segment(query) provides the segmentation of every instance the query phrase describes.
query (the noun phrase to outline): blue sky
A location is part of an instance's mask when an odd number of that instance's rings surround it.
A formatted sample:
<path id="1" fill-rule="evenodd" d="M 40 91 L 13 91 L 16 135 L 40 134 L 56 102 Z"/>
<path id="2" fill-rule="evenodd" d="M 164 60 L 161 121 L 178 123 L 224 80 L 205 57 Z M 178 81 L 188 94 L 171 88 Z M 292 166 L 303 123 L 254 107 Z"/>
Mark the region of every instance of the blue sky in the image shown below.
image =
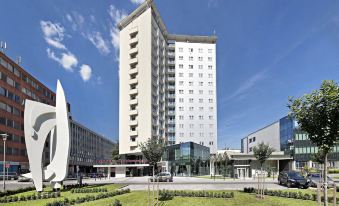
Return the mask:
<path id="1" fill-rule="evenodd" d="M 319 87 L 323 79 L 339 80 L 339 1 L 333 0 L 316 1 L 312 0 L 242 0 L 155 0 L 157 6 L 169 32 L 179 34 L 212 35 L 214 30 L 218 36 L 217 49 L 218 129 L 218 147 L 240 148 L 240 139 L 249 133 L 274 121 L 287 114 L 287 96 L 299 96 Z M 135 9 L 140 0 L 113 0 L 109 1 L 75 0 L 44 1 L 34 0 L 3 0 L 0 5 L 0 40 L 7 42 L 8 48 L 5 52 L 11 57 L 22 56 L 22 66 L 35 77 L 55 91 L 56 79 L 61 80 L 72 108 L 73 118 L 95 131 L 113 139 L 118 139 L 118 38 L 116 24 L 121 18 Z"/>

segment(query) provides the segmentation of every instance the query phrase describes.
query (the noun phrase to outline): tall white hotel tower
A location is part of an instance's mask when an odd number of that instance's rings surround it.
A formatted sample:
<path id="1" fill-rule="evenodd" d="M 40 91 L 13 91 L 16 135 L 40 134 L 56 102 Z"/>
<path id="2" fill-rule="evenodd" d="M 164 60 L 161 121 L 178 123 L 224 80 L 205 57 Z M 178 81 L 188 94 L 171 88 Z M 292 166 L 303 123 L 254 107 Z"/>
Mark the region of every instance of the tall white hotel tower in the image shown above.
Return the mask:
<path id="1" fill-rule="evenodd" d="M 209 147 L 212 154 L 217 151 L 217 121 L 216 86 L 216 36 L 194 36 L 169 34 L 153 1 L 147 0 L 119 23 L 120 35 L 120 74 L 119 131 L 119 147 L 120 154 L 139 154 L 138 142 L 144 142 L 153 136 L 166 139 L 170 145 L 190 141 Z"/>

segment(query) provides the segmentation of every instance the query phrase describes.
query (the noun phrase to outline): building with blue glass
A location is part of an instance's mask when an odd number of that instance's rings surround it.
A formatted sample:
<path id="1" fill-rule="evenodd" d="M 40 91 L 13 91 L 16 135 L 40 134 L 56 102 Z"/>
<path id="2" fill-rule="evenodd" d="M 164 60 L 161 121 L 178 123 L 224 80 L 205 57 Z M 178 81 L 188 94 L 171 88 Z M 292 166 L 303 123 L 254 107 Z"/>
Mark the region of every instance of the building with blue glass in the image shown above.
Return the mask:
<path id="1" fill-rule="evenodd" d="M 167 147 L 164 153 L 163 160 L 167 163 L 162 170 L 170 172 L 173 176 L 187 176 L 210 175 L 210 148 L 193 142 L 187 142 L 173 145 Z"/>

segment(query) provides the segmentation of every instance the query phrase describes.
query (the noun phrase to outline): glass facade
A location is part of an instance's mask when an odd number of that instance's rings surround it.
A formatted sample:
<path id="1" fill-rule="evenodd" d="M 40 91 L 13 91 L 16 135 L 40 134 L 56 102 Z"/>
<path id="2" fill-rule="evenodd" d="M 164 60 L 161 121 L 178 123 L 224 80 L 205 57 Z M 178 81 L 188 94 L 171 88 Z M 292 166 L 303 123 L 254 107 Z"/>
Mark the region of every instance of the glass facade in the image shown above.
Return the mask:
<path id="1" fill-rule="evenodd" d="M 210 151 L 209 147 L 204 146 L 191 142 L 187 142 L 185 143 L 177 144 L 169 146 L 165 149 L 163 160 L 168 162 L 168 171 L 175 176 L 188 176 L 203 175 L 207 175 L 210 173 L 209 164 Z"/>
<path id="2" fill-rule="evenodd" d="M 290 149 L 289 145 L 289 141 L 292 141 L 294 137 L 295 122 L 294 119 L 289 117 L 290 116 L 286 116 L 282 118 L 281 118 L 279 122 L 280 126 L 280 149 L 282 152 L 283 150 L 285 154 L 289 154 Z"/>

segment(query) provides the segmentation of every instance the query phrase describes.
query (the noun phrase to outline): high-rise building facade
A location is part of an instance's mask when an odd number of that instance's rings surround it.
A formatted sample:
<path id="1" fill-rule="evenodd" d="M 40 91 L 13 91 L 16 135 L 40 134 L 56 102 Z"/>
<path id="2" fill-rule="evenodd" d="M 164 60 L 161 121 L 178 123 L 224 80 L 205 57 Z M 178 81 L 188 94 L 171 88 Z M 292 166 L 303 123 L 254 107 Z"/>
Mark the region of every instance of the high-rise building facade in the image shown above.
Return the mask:
<path id="1" fill-rule="evenodd" d="M 173 144 L 190 141 L 210 147 L 212 153 L 216 153 L 217 143 L 216 90 L 216 36 L 197 36 L 175 35 L 169 34 L 153 1 L 147 0 L 128 16 L 119 23 L 120 35 L 120 69 L 119 120 L 119 150 L 121 154 L 135 154 L 140 153 L 138 143 L 143 142 L 152 137 L 158 137 L 166 139 L 169 144 Z"/>

